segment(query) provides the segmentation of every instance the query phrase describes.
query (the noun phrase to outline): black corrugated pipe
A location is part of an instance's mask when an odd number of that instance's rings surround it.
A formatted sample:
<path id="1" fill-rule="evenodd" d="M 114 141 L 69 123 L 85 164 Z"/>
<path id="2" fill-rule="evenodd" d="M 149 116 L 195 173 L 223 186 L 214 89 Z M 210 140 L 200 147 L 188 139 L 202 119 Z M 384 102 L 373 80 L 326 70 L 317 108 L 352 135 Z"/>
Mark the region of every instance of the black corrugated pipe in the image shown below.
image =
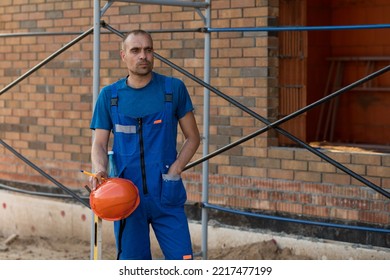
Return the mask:
<path id="1" fill-rule="evenodd" d="M 22 155 L 6 143 L 1 139 L 0 140 L 0 144 L 1 144 L 7 149 L 20 159 L 47 179 L 63 190 L 74 198 L 86 207 L 91 208 L 89 204 L 89 201 L 87 201 L 78 196 L 75 192 L 72 191 L 56 180 L 37 166 Z"/>
<path id="2" fill-rule="evenodd" d="M 356 226 L 341 224 L 321 222 L 297 219 L 281 217 L 277 216 L 263 214 L 246 212 L 238 210 L 231 209 L 224 207 L 207 203 L 202 203 L 202 207 L 221 211 L 230 213 L 259 218 L 276 220 L 286 222 L 290 222 L 303 224 L 317 226 L 323 226 L 327 227 L 347 229 L 354 230 L 366 231 L 382 233 L 390 233 L 390 229 L 373 228 L 371 227 Z"/>

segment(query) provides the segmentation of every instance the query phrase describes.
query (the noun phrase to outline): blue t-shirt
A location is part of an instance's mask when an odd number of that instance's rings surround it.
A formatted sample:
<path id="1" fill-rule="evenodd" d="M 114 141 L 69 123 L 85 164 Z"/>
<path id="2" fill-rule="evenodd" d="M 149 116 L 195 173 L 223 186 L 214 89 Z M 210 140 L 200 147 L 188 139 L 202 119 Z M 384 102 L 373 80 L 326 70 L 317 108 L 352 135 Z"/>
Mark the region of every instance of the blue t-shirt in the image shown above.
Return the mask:
<path id="1" fill-rule="evenodd" d="M 135 118 L 143 117 L 147 115 L 159 112 L 164 110 L 165 82 L 165 76 L 152 71 L 152 79 L 144 88 L 135 89 L 127 86 L 126 82 L 127 78 L 120 80 L 118 87 L 118 111 L 125 115 Z M 98 97 L 90 126 L 91 129 L 100 129 L 111 130 L 113 127 L 113 122 L 111 118 L 111 93 L 112 85 L 108 85 L 102 89 Z M 173 112 L 178 120 L 186 115 L 185 114 L 193 110 L 193 106 L 186 87 L 182 81 L 176 78 L 172 78 L 173 108 Z"/>

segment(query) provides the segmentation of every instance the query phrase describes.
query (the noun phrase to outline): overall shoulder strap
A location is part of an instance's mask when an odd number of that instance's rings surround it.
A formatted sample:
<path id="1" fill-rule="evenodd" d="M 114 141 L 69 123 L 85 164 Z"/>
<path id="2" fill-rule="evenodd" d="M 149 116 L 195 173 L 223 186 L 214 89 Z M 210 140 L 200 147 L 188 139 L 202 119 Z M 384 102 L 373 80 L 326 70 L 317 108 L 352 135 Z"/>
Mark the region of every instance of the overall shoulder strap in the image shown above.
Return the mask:
<path id="1" fill-rule="evenodd" d="M 111 85 L 111 104 L 109 105 L 114 106 L 118 106 L 118 83 L 119 83 L 124 79 L 120 79 L 122 80 L 119 80 Z"/>
<path id="2" fill-rule="evenodd" d="M 165 102 L 172 102 L 173 100 L 173 96 L 172 81 L 172 77 L 165 77 Z"/>
<path id="3" fill-rule="evenodd" d="M 116 82 L 111 85 L 111 97 L 110 101 L 111 111 L 111 115 L 113 123 L 113 129 L 115 132 L 115 127 L 118 122 L 118 86 L 121 81 L 123 81 L 123 79 L 120 80 Z"/>

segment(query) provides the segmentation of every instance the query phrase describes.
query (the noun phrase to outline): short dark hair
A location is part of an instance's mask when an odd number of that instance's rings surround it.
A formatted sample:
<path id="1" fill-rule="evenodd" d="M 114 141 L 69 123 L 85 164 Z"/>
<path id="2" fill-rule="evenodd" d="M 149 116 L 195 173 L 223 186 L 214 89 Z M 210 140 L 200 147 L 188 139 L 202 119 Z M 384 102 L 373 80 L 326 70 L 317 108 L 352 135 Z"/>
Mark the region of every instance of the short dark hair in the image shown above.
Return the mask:
<path id="1" fill-rule="evenodd" d="M 140 29 L 136 29 L 129 32 L 123 37 L 121 46 L 122 50 L 124 50 L 125 42 L 130 35 L 144 35 L 149 37 L 152 42 L 154 42 L 153 41 L 152 37 L 150 33 L 144 30 Z"/>

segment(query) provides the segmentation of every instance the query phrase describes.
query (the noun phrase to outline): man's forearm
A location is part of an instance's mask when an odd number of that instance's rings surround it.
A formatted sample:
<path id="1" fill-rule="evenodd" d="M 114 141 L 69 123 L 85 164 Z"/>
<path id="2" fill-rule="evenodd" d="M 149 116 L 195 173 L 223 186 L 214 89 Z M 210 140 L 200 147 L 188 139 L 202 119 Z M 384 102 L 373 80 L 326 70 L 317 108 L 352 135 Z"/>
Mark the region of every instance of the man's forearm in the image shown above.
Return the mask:
<path id="1" fill-rule="evenodd" d="M 106 172 L 108 159 L 107 158 L 107 148 L 98 145 L 94 145 L 92 146 L 91 157 L 92 165 L 95 173 L 101 171 L 102 171 Z"/>
<path id="2" fill-rule="evenodd" d="M 196 152 L 198 148 L 200 143 L 199 139 L 190 139 L 190 138 L 185 141 L 179 154 L 176 160 L 172 165 L 168 173 L 174 175 L 180 175 L 182 171 L 183 171 L 185 167 L 194 155 Z"/>

